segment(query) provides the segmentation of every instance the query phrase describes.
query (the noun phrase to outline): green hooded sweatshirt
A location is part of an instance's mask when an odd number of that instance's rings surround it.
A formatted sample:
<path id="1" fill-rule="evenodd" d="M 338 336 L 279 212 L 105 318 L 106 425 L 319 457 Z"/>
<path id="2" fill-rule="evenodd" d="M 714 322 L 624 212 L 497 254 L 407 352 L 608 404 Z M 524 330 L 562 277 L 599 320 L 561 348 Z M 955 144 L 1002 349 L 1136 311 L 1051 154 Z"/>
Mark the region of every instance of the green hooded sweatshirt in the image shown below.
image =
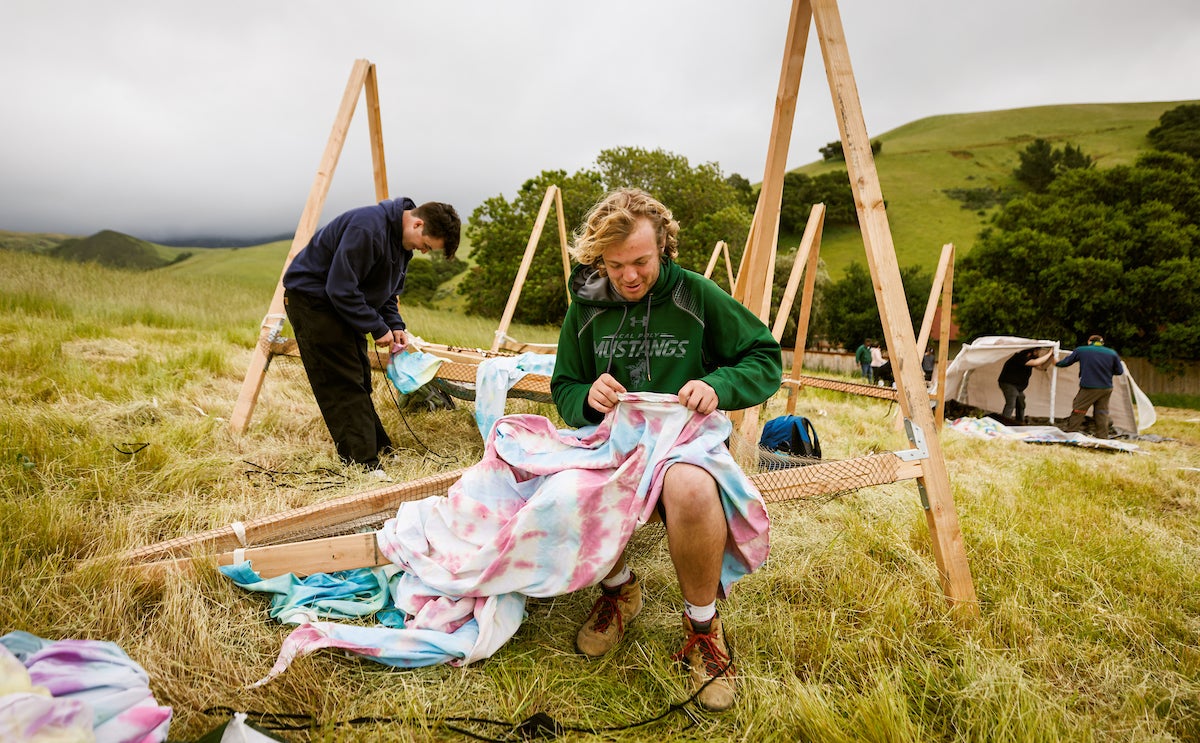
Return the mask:
<path id="1" fill-rule="evenodd" d="M 551 387 L 553 399 L 565 423 L 577 427 L 599 422 L 604 416 L 586 404 L 590 386 L 606 371 L 631 392 L 677 393 L 686 382 L 699 378 L 715 389 L 721 410 L 736 410 L 760 404 L 770 398 L 780 387 L 782 377 L 781 348 L 768 329 L 755 315 L 710 280 L 668 260 L 663 263 L 658 280 L 644 298 L 634 303 L 621 298 L 594 266 L 576 266 L 569 285 L 572 301 L 561 329 Z"/>

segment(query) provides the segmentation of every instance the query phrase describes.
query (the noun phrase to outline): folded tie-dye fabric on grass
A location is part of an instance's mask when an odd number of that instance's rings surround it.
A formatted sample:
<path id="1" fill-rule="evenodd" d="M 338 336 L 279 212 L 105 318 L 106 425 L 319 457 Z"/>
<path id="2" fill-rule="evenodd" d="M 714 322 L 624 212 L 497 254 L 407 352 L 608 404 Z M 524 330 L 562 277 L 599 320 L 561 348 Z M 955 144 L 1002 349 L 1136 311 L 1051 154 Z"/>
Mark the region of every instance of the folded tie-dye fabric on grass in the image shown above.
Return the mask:
<path id="1" fill-rule="evenodd" d="M 156 743 L 167 739 L 172 710 L 157 704 L 149 688 L 149 679 L 146 671 L 114 643 L 105 641 L 73 640 L 49 641 L 26 632 L 14 631 L 0 637 L 0 741 L 36 742 L 95 741 L 101 743 Z"/>

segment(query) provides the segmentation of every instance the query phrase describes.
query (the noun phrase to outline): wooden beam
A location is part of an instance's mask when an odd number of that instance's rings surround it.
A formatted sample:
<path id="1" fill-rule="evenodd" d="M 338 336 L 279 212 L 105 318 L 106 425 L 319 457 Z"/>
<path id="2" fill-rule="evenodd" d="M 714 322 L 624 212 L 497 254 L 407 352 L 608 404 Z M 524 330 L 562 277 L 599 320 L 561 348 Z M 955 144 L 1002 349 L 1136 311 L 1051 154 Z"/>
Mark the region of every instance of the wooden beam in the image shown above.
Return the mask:
<path id="1" fill-rule="evenodd" d="M 767 325 L 770 321 L 770 303 L 784 178 L 794 119 L 798 90 L 812 16 L 809 0 L 793 0 L 787 33 L 762 185 L 751 228 L 732 295 L 753 312 Z M 732 413 L 731 420 L 741 436 L 751 442 L 757 442 L 759 430 L 759 406 Z"/>
<path id="2" fill-rule="evenodd" d="M 261 547 L 320 529 L 371 516 L 398 508 L 400 503 L 446 493 L 450 486 L 461 477 L 463 470 L 456 470 L 343 497 L 324 503 L 296 508 L 281 513 L 245 520 L 237 530 L 230 525 L 137 548 L 126 553 L 122 558 L 133 563 L 137 563 L 185 557 L 197 552 L 227 551 L 239 548 Z"/>
<path id="3" fill-rule="evenodd" d="M 533 227 L 517 274 L 498 328 L 495 333 L 491 349 L 494 352 L 499 350 L 510 326 L 524 283 L 544 227 L 545 222 L 558 190 L 556 186 L 551 185 L 547 189 Z"/>
<path id="4" fill-rule="evenodd" d="M 777 239 L 786 161 L 792 133 L 798 90 L 812 15 L 810 3 L 806 0 L 794 0 L 788 28 L 762 184 L 753 222 L 733 295 L 766 323 L 769 319 L 770 290 L 773 284 L 773 260 Z"/>
<path id="5" fill-rule="evenodd" d="M 370 63 L 364 83 L 365 89 L 368 121 L 376 199 L 380 202 L 389 198 L 381 119 L 376 66 Z"/>
<path id="6" fill-rule="evenodd" d="M 305 247 L 315 231 L 359 96 L 371 65 L 366 59 L 360 59 L 355 61 L 336 117 L 285 262 L 265 319 L 260 328 L 258 341 L 255 346 L 238 398 L 230 417 L 230 430 L 237 435 L 243 434 L 252 416 L 270 360 L 269 342 L 282 326 L 284 314 L 283 277 L 295 256 Z"/>
<path id="7" fill-rule="evenodd" d="M 714 247 L 707 265 L 703 274 L 707 278 L 711 278 L 712 273 L 721 254 L 722 246 L 725 244 L 724 241 L 718 240 Z"/>
<path id="8" fill-rule="evenodd" d="M 809 217 L 777 312 L 772 332 L 777 342 L 781 339 L 786 326 L 786 322 L 799 287 L 799 279 L 808 263 L 810 255 L 815 255 L 814 245 L 819 246 L 825 212 L 824 203 L 817 203 L 811 208 Z M 808 298 L 811 306 L 811 288 L 806 283 L 805 295 L 801 296 Z M 809 273 L 815 278 L 815 272 L 810 271 Z"/>
<path id="9" fill-rule="evenodd" d="M 939 334 L 939 345 L 937 367 L 937 382 L 936 386 L 937 396 L 937 407 L 935 419 L 936 426 L 940 431 L 945 420 L 946 376 L 947 367 L 953 304 L 952 296 L 954 267 L 954 244 L 947 244 L 948 252 L 947 269 L 945 273 L 942 288 L 941 306 L 942 310 Z"/>
<path id="10" fill-rule="evenodd" d="M 918 482 L 928 504 L 925 512 L 943 590 L 955 611 L 978 616 L 979 608 L 967 560 L 937 427 L 929 405 L 912 327 L 883 200 L 836 0 L 812 0 L 812 11 L 818 33 L 852 187 L 877 294 L 901 404 L 907 416 L 922 430 L 929 454 Z"/>
<path id="11" fill-rule="evenodd" d="M 555 187 L 555 204 L 559 241 L 564 273 L 564 280 L 566 303 L 569 308 L 571 301 L 570 288 L 570 275 L 571 271 L 567 231 L 563 205 L 561 189 Z"/>
<path id="12" fill-rule="evenodd" d="M 317 573 L 325 573 L 387 564 L 388 560 L 378 551 L 376 531 L 367 533 L 347 535 L 221 553 L 215 556 L 216 566 L 230 566 L 246 560 L 251 561 L 251 566 L 262 578 L 267 579 L 290 573 L 303 577 Z M 212 557 L 197 557 L 161 561 L 134 565 L 134 569 L 146 576 L 166 578 L 176 573 L 192 573 L 199 564 L 210 561 Z"/>
<path id="13" fill-rule="evenodd" d="M 916 345 L 919 353 L 923 355 L 928 343 L 936 307 L 941 297 L 941 290 L 953 256 L 953 245 L 948 243 L 943 245 L 938 264 L 933 280 L 930 293 Z M 946 310 L 945 304 L 942 311 Z"/>

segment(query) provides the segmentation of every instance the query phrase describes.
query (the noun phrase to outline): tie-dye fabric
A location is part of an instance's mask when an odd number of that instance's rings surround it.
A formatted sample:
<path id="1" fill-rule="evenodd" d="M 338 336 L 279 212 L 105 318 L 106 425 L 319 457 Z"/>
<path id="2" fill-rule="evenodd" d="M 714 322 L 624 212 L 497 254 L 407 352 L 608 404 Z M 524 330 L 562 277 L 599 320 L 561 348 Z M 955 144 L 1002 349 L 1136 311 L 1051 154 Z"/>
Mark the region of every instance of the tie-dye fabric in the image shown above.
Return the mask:
<path id="1" fill-rule="evenodd" d="M 719 587 L 724 596 L 734 581 L 760 566 L 768 555 L 769 524 L 762 498 L 724 447 L 732 428 L 724 414 L 696 415 L 679 404 L 675 395 L 641 393 L 624 395 L 620 404 L 599 425 L 576 430 L 556 430 L 547 418 L 529 415 L 504 416 L 493 426 L 481 462 L 466 470 L 447 495 L 404 504 L 376 535 L 380 551 L 404 571 L 392 588 L 395 607 L 406 614 L 405 628 L 359 627 L 331 622 L 304 623 L 289 636 L 267 680 L 283 671 L 294 658 L 324 647 L 340 648 L 386 664 L 409 667 L 445 662 L 460 666 L 490 656 L 514 634 L 524 617 L 524 598 L 561 595 L 598 583 L 616 563 L 634 530 L 653 515 L 667 467 L 679 462 L 702 466 L 716 478 L 729 530 Z"/>
<path id="2" fill-rule="evenodd" d="M 172 712 L 171 708 L 158 706 L 150 690 L 147 672 L 112 642 L 84 640 L 49 641 L 25 632 L 16 631 L 0 637 L 0 669 L 5 671 L 0 691 L 0 739 L 27 741 L 95 741 L 101 743 L 153 743 L 166 740 Z"/>
<path id="3" fill-rule="evenodd" d="M 553 373 L 556 355 L 527 352 L 513 357 L 502 356 L 485 359 L 477 366 L 476 379 L 475 419 L 482 437 L 485 441 L 493 425 L 504 414 L 508 391 L 526 374 L 536 374 L 548 377 Z"/>

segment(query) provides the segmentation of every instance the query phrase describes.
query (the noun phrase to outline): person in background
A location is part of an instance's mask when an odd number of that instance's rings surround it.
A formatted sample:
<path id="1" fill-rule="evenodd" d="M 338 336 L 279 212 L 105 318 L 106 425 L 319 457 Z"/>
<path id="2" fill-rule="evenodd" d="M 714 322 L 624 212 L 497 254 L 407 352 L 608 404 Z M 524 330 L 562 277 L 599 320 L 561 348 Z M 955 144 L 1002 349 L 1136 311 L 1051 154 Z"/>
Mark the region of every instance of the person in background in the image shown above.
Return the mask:
<path id="1" fill-rule="evenodd" d="M 865 339 L 863 343 L 855 350 L 855 360 L 861 370 L 862 376 L 870 382 L 871 380 L 871 353 L 869 345 L 874 342 L 870 339 Z"/>
<path id="2" fill-rule="evenodd" d="M 398 310 L 397 297 L 404 287 L 408 265 L 414 252 L 441 251 L 447 260 L 453 257 L 459 245 L 461 222 L 452 205 L 432 201 L 418 206 L 410 198 L 400 198 L 346 211 L 318 230 L 288 266 L 283 278 L 285 310 L 293 329 L 305 372 L 338 455 L 344 463 L 360 465 L 382 478 L 386 477 L 379 465 L 379 455 L 392 445 L 371 400 L 372 384 L 366 337 L 370 336 L 377 347 L 396 353 L 408 346 L 407 328 Z"/>
<path id="3" fill-rule="evenodd" d="M 998 377 L 998 383 L 1005 400 L 1002 416 L 1016 421 L 1018 425 L 1025 425 L 1025 391 L 1030 380 L 1033 368 L 1041 366 L 1050 360 L 1053 354 L 1053 348 L 1044 349 L 1044 354 L 1038 355 L 1041 349 L 1031 348 L 1016 352 L 1005 362 Z"/>
<path id="4" fill-rule="evenodd" d="M 778 390 L 782 375 L 781 351 L 770 330 L 751 312 L 712 281 L 675 264 L 679 226 L 666 206 L 641 189 L 618 189 L 594 205 L 577 234 L 570 253 L 581 264 L 573 270 L 569 285 L 571 300 L 560 334 L 550 391 L 566 425 L 580 427 L 601 422 L 625 392 L 677 393 L 680 404 L 702 415 L 760 405 Z M 721 617 L 716 608 L 728 526 L 715 479 L 705 468 L 679 462 L 666 470 L 658 506 L 667 531 L 668 548 L 684 602 L 683 627 L 687 638 L 680 656 L 687 659 L 699 703 L 710 710 L 725 710 L 735 702 L 735 674 Z M 622 556 L 601 583 L 600 595 L 575 640 L 580 653 L 598 659 L 616 646 L 643 604 L 641 583 Z"/>
<path id="5" fill-rule="evenodd" d="M 886 363 L 881 350 L 877 341 L 871 340 L 869 346 L 871 356 L 870 367 L 870 382 L 882 384 L 880 376 L 880 368 Z"/>
<path id="6" fill-rule="evenodd" d="M 1123 364 L 1117 352 L 1105 346 L 1103 337 L 1099 335 L 1090 335 L 1087 345 L 1078 347 L 1063 359 L 1057 362 L 1056 366 L 1065 367 L 1079 362 L 1079 389 L 1072 403 L 1072 412 L 1065 429 L 1068 432 L 1079 432 L 1089 408 L 1093 409 L 1096 438 L 1109 438 L 1109 419 L 1108 404 L 1112 393 L 1113 377 L 1124 373 Z"/>
<path id="7" fill-rule="evenodd" d="M 931 382 L 936 362 L 933 348 L 928 348 L 925 352 L 922 358 L 921 367 L 926 381 Z"/>

